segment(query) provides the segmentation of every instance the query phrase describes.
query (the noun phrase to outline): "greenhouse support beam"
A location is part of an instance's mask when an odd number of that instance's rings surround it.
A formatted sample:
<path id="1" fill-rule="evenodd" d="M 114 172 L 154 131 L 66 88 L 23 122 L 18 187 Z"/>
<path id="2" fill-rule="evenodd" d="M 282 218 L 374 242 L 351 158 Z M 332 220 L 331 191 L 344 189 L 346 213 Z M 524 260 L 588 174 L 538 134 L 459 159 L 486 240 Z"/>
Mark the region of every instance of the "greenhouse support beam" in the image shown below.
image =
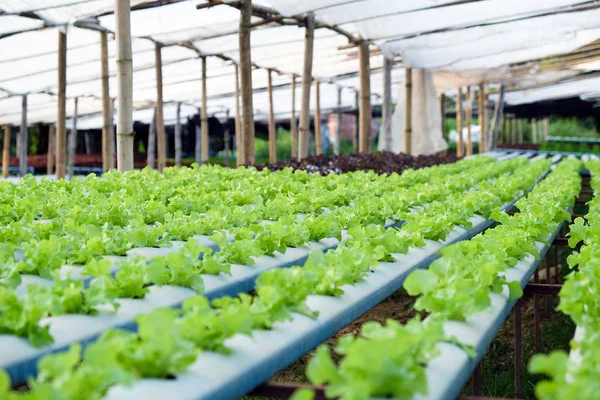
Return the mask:
<path id="1" fill-rule="evenodd" d="M 486 152 L 487 147 L 486 138 L 487 130 L 485 114 L 486 103 L 485 98 L 486 94 L 485 93 L 485 85 L 482 81 L 479 86 L 478 107 L 479 111 L 478 115 L 480 131 L 480 141 L 479 145 L 480 149 L 480 153 Z"/>
<path id="2" fill-rule="evenodd" d="M 236 156 L 236 164 L 239 166 L 244 164 L 244 143 L 241 126 L 240 115 L 240 100 L 239 77 L 239 68 L 237 63 L 235 65 L 234 63 L 235 69 L 235 121 L 234 119 L 235 126 Z"/>
<path id="3" fill-rule="evenodd" d="M 199 115 L 198 123 L 195 127 L 195 162 L 199 164 L 201 163 L 201 139 L 202 141 L 201 134 L 201 122 L 200 120 L 201 110 L 202 109 L 198 108 L 198 117 Z"/>
<path id="4" fill-rule="evenodd" d="M 519 129 L 518 134 L 518 142 L 519 144 L 523 144 L 524 138 L 524 123 L 522 119 L 519 119 L 518 124 Z M 516 134 L 516 129 L 515 132 Z"/>
<path id="5" fill-rule="evenodd" d="M 315 84 L 315 102 L 314 123 L 315 139 L 315 143 L 316 155 L 322 155 L 323 151 L 321 126 L 320 93 L 320 82 L 317 78 L 314 82 Z"/>
<path id="6" fill-rule="evenodd" d="M 130 0 L 115 0 L 116 35 L 117 57 L 117 97 L 118 101 L 117 118 L 117 162 L 118 170 L 122 172 L 134 169 L 133 152 L 134 133 L 133 128 L 133 73 L 130 16 Z"/>
<path id="7" fill-rule="evenodd" d="M 496 103 L 493 116 L 491 130 L 492 133 L 491 138 L 492 142 L 490 148 L 491 149 L 496 149 L 499 141 L 501 137 L 500 131 L 500 127 L 501 121 L 505 122 L 504 113 L 505 93 L 506 89 L 506 85 L 502 84 L 500 88 L 500 92 L 498 100 Z"/>
<path id="8" fill-rule="evenodd" d="M 166 137 L 164 121 L 163 87 L 162 70 L 162 46 L 156 42 L 155 47 L 155 57 L 156 79 L 157 98 L 156 107 L 156 125 L 157 159 L 157 167 L 158 171 L 162 172 L 166 165 Z"/>
<path id="9" fill-rule="evenodd" d="M 406 72 L 405 85 L 406 89 L 405 110 L 405 127 L 404 146 L 405 154 L 412 155 L 412 68 L 406 68 Z"/>
<path id="10" fill-rule="evenodd" d="M 204 55 L 202 58 L 202 95 L 201 118 L 201 162 L 204 163 L 208 162 L 209 156 L 209 129 L 207 109 L 207 59 Z"/>
<path id="11" fill-rule="evenodd" d="M 369 45 L 367 41 L 362 41 L 359 45 L 359 66 L 360 88 L 360 100 L 359 117 L 360 121 L 359 140 L 359 153 L 370 153 L 370 140 L 372 116 L 371 101 L 370 76 L 370 62 Z"/>
<path id="12" fill-rule="evenodd" d="M 176 111 L 176 120 L 174 134 L 175 159 L 175 165 L 180 168 L 182 164 L 182 134 L 181 130 L 182 130 L 180 119 L 181 115 L 181 102 L 177 102 Z"/>
<path id="13" fill-rule="evenodd" d="M 240 4 L 240 9 L 241 13 L 239 31 L 240 69 L 240 77 L 242 101 L 242 135 L 244 142 L 244 160 L 246 164 L 254 164 L 254 124 L 253 113 L 252 78 L 251 43 L 250 44 L 252 9 L 252 0 L 242 0 Z"/>
<path id="14" fill-rule="evenodd" d="M 48 139 L 47 162 L 47 175 L 52 175 L 54 172 L 54 168 L 55 158 L 54 154 L 55 146 L 55 124 L 50 124 L 48 128 Z"/>
<path id="15" fill-rule="evenodd" d="M 109 159 L 114 159 L 114 154 L 110 154 L 110 140 L 112 140 L 112 132 L 109 131 L 110 123 L 109 118 L 113 118 L 110 114 L 110 108 L 109 79 L 108 57 L 107 32 L 100 32 L 101 52 L 101 69 L 102 91 L 102 116 L 103 120 L 102 131 L 102 165 L 104 173 L 110 169 Z"/>
<path id="16" fill-rule="evenodd" d="M 75 158 L 77 139 L 77 130 L 78 108 L 78 97 L 74 97 L 74 111 L 73 118 L 72 127 L 69 138 L 68 166 L 68 175 L 71 180 L 74 176 L 74 170 Z"/>
<path id="17" fill-rule="evenodd" d="M 117 146 L 116 140 L 117 140 L 114 123 L 115 103 L 116 99 L 110 99 L 109 128 L 109 156 L 108 163 L 109 169 L 115 169 L 115 157 L 114 157 Z M 133 138 L 135 133 L 133 131 Z"/>
<path id="18" fill-rule="evenodd" d="M 310 92 L 312 77 L 313 58 L 314 38 L 314 16 L 311 14 L 306 17 L 305 36 L 304 59 L 302 82 L 302 98 L 299 128 L 298 151 L 298 159 L 300 160 L 308 156 L 308 148 L 310 129 Z"/>
<path id="19" fill-rule="evenodd" d="M 154 168 L 155 166 L 156 141 L 156 108 L 154 108 L 151 121 L 150 121 L 148 133 L 147 159 L 147 166 Z"/>
<path id="20" fill-rule="evenodd" d="M 56 175 L 57 179 L 64 178 L 66 173 L 66 69 L 67 37 L 65 32 L 59 30 L 58 35 L 58 109 L 56 133 Z M 25 144 L 20 151 L 23 151 L 23 147 L 28 148 Z"/>
<path id="21" fill-rule="evenodd" d="M 464 156 L 463 149 L 462 137 L 463 119 L 463 112 L 462 91 L 462 87 L 459 87 L 456 91 L 456 132 L 458 132 L 458 135 L 456 139 L 456 157 L 460 157 Z"/>
<path id="22" fill-rule="evenodd" d="M 471 87 L 467 85 L 466 94 L 465 120 L 467 129 L 466 148 L 465 155 L 469 156 L 473 154 L 473 150 L 471 134 L 472 111 L 471 100 Z"/>
<path id="23" fill-rule="evenodd" d="M 11 125 L 7 124 L 4 127 L 3 150 L 2 163 L 2 171 L 4 179 L 8 178 L 9 169 L 10 165 L 10 154 L 11 132 Z"/>
<path id="24" fill-rule="evenodd" d="M 292 98 L 290 122 L 291 148 L 291 155 L 292 159 L 297 158 L 298 150 L 298 134 L 296 120 L 296 74 L 292 74 L 291 87 L 291 96 Z"/>
<path id="25" fill-rule="evenodd" d="M 340 155 L 341 128 L 342 120 L 341 105 L 342 107 L 342 87 L 338 87 L 337 92 L 337 100 L 336 123 L 335 139 L 334 152 L 335 155 Z"/>
<path id="26" fill-rule="evenodd" d="M 277 160 L 276 147 L 276 132 L 274 110 L 273 100 L 272 85 L 272 70 L 268 68 L 267 72 L 268 76 L 267 85 L 268 101 L 269 105 L 268 122 L 268 130 L 269 152 L 269 162 L 274 164 Z"/>
<path id="27" fill-rule="evenodd" d="M 20 142 L 19 151 L 19 170 L 20 176 L 25 176 L 27 173 L 28 139 L 27 116 L 27 95 L 22 95 L 22 108 L 21 119 L 20 134 L 19 138 Z"/>
<path id="28" fill-rule="evenodd" d="M 392 141 L 391 120 L 393 111 L 392 108 L 391 79 L 391 73 L 393 62 L 390 58 L 384 57 L 383 70 L 383 94 L 382 117 L 382 126 L 381 131 L 383 134 L 385 150 L 390 151 L 392 150 Z"/>
<path id="29" fill-rule="evenodd" d="M 353 144 L 353 151 L 354 153 L 358 153 L 359 145 L 359 114 L 358 116 L 360 105 L 359 92 L 358 90 L 354 90 L 355 98 L 355 109 L 354 107 L 356 114 L 355 120 L 354 133 L 352 138 Z"/>
<path id="30" fill-rule="evenodd" d="M 226 121 L 224 129 L 224 162 L 225 166 L 229 167 L 230 157 L 230 138 L 229 119 L 229 115 L 230 111 L 228 108 L 226 111 L 226 116 L 225 121 Z"/>
<path id="31" fill-rule="evenodd" d="M 440 96 L 440 103 L 441 121 L 441 125 L 440 125 L 442 137 L 445 138 L 445 133 L 446 113 L 446 96 L 443 92 Z"/>

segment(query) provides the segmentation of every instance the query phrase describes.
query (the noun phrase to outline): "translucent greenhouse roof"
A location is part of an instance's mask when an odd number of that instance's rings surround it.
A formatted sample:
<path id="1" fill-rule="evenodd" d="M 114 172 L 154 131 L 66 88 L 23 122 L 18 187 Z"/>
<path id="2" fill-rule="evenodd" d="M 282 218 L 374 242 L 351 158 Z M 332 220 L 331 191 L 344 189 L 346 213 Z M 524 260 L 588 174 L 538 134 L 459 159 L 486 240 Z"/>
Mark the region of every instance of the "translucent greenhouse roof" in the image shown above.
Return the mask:
<path id="1" fill-rule="evenodd" d="M 383 54 L 397 58 L 403 65 L 434 70 L 443 90 L 462 84 L 474 84 L 484 79 L 490 82 L 509 80 L 515 85 L 546 83 L 599 67 L 593 61 L 571 68 L 567 73 L 557 74 L 532 72 L 529 76 L 510 77 L 508 65 L 570 52 L 600 38 L 600 8 L 582 4 L 582 0 L 483 0 L 456 4 L 456 0 L 423 0 L 416 2 L 381 0 L 254 0 L 253 4 L 285 15 L 284 24 L 264 22 L 258 15 L 252 18 L 257 25 L 251 33 L 252 61 L 258 67 L 253 71 L 254 105 L 257 120 L 267 117 L 267 67 L 282 72 L 273 74 L 275 113 L 281 119 L 291 115 L 291 74 L 297 74 L 296 113 L 300 110 L 300 87 L 304 47 L 304 28 L 297 26 L 295 18 L 311 11 L 319 23 L 329 25 L 371 42 L 371 91 L 376 105 L 383 93 L 382 76 Z M 80 127 L 99 127 L 101 104 L 100 30 L 109 31 L 110 94 L 116 94 L 113 0 L 0 0 L 0 123 L 20 124 L 21 95 L 28 94 L 28 123 L 55 121 L 57 104 L 58 30 L 67 30 L 67 116 L 74 112 L 73 98 L 79 97 Z M 176 101 L 185 104 L 181 117 L 194 114 L 201 103 L 201 54 L 207 56 L 207 102 L 210 115 L 228 110 L 234 115 L 235 68 L 232 62 L 239 60 L 238 41 L 239 10 L 225 4 L 197 11 L 196 6 L 206 0 L 170 0 L 165 1 L 131 0 L 131 19 L 134 73 L 134 120 L 149 121 L 151 107 L 156 98 L 155 43 L 162 45 L 165 121 L 173 121 Z M 324 27 L 315 31 L 313 75 L 321 80 L 321 107 L 325 113 L 336 108 L 338 87 L 358 88 L 358 50 L 348 45 L 348 38 L 331 29 Z M 354 108 L 354 93 L 345 88 L 341 107 Z M 397 64 L 393 72 L 393 85 L 402 84 L 404 72 Z"/>

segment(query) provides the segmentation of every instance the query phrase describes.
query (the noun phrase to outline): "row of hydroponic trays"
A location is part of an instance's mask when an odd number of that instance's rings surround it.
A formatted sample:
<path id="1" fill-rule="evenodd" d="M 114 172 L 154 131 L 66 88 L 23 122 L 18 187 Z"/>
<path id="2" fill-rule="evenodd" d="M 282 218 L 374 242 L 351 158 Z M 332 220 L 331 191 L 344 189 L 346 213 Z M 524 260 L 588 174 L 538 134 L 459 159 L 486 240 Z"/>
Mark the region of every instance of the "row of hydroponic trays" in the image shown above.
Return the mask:
<path id="1" fill-rule="evenodd" d="M 251 168 L 228 169 L 214 166 L 165 169 L 163 174 L 150 169 L 57 181 L 26 177 L 18 184 L 0 182 L 0 247 L 1 251 L 0 320 L 0 399 L 208 399 L 233 399 L 242 396 L 315 347 L 402 287 L 416 298 L 415 308 L 428 316 L 406 322 L 366 323 L 358 336 L 345 336 L 338 341 L 339 361 L 335 363 L 327 347 L 319 346 L 305 373 L 313 384 L 328 384 L 327 396 L 355 400 L 377 397 L 450 399 L 457 395 L 527 283 L 564 221 L 570 220 L 569 210 L 580 190 L 581 160 L 513 153 L 495 153 L 396 174 L 380 175 L 370 172 L 320 175 L 287 168 L 276 172 Z M 592 368 L 596 350 L 578 351 L 581 368 Z M 593 251 L 598 230 L 591 229 L 585 244 Z M 577 323 L 590 337 L 595 320 Z M 311 399 L 311 391 L 298 391 L 296 399 Z M 594 307 L 578 304 L 579 316 Z M 600 171 L 600 164 L 590 160 L 590 171 Z M 29 391 L 10 391 L 27 382 Z M 516 204 L 514 216 L 505 212 Z M 582 333 L 580 343 L 589 339 Z"/>

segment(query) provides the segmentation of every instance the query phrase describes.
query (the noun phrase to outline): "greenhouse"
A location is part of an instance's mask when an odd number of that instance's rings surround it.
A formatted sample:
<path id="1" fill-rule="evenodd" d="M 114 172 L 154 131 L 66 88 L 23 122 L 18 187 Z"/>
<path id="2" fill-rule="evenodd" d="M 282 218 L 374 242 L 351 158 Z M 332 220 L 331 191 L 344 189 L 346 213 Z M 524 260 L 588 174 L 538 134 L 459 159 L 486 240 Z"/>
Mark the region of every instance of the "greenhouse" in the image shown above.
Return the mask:
<path id="1" fill-rule="evenodd" d="M 600 127 L 600 4 L 592 0 L 0 0 L 0 134 L 3 146 L 0 200 L 0 400 L 254 400 L 485 399 L 600 400 L 599 318 L 595 317 L 600 287 L 600 229 Z"/>

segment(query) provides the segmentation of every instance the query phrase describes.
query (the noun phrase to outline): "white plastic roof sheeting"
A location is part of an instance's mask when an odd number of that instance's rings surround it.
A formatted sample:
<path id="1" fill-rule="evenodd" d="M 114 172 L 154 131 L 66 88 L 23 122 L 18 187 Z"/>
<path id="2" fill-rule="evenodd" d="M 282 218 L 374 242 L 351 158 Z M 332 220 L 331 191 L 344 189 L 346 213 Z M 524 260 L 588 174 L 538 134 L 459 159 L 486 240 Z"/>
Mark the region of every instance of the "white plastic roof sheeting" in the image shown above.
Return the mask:
<path id="1" fill-rule="evenodd" d="M 517 105 L 531 103 L 544 100 L 551 100 L 571 97 L 600 92 L 600 77 L 598 75 L 583 79 L 575 79 L 548 86 L 505 93 L 505 101 L 511 105 Z"/>
<path id="2" fill-rule="evenodd" d="M 318 21 L 334 25 L 374 42 L 388 55 L 400 56 L 405 64 L 415 67 L 438 70 L 437 78 L 445 73 L 447 86 L 463 79 L 467 82 L 484 77 L 503 79 L 507 64 L 568 52 L 600 38 L 600 9 L 550 14 L 555 11 L 564 11 L 572 6 L 581 4 L 582 0 L 489 0 L 455 4 L 455 0 L 422 0 L 417 2 L 377 0 L 256 0 L 252 3 L 274 8 L 287 17 L 313 12 Z M 99 33 L 92 30 L 77 28 L 71 24 L 83 18 L 98 16 L 99 26 L 114 32 L 114 15 L 110 14 L 115 0 L 0 0 L 0 36 L 19 31 L 29 31 L 0 39 L 0 123 L 20 123 L 20 95 L 29 93 L 28 121 L 32 123 L 40 121 L 53 122 L 56 118 L 58 28 L 67 23 L 67 76 L 68 116 L 72 113 L 72 98 L 80 97 L 80 115 L 100 113 L 101 86 Z M 165 109 L 178 101 L 189 104 L 189 113 L 201 104 L 201 62 L 195 50 L 183 46 L 191 46 L 206 55 L 221 54 L 234 60 L 239 60 L 238 37 L 239 11 L 226 5 L 199 10 L 195 7 L 201 0 L 178 0 L 159 7 L 136 10 L 131 13 L 134 72 L 134 106 L 140 110 L 133 118 L 144 118 L 156 97 L 154 40 L 166 46 L 162 50 Z M 289 85 L 291 74 L 302 74 L 304 43 L 304 28 L 270 23 L 253 29 L 251 37 L 252 61 L 261 68 L 273 68 L 285 72 L 285 76 L 273 74 L 275 111 L 281 119 L 292 111 Z M 338 49 L 348 43 L 348 39 L 328 29 L 316 29 L 313 75 L 322 80 L 321 104 L 324 110 L 333 109 L 337 101 L 337 87 L 326 82 L 335 79 L 336 85 L 346 85 L 337 77 L 358 73 L 357 48 Z M 235 78 L 233 65 L 216 57 L 207 57 L 207 81 L 209 114 L 232 108 Z M 110 94 L 116 94 L 115 42 L 109 34 Z M 256 119 L 266 118 L 266 93 L 257 91 L 254 99 Z M 254 90 L 267 87 L 267 72 L 263 69 L 253 71 Z M 372 74 L 372 91 L 375 101 L 382 92 L 381 74 Z M 383 55 L 371 55 L 371 68 L 377 70 L 383 65 Z M 354 96 L 345 93 L 343 100 L 349 107 L 354 105 Z M 21 16 L 23 12 L 35 12 L 39 19 Z M 358 88 L 358 79 L 352 78 L 346 84 Z M 131 6 L 141 5 L 148 0 L 131 0 Z M 298 84 L 296 109 L 300 109 L 300 89 Z M 99 118 L 95 115 L 88 119 L 88 125 Z M 530 77 L 522 82 L 536 82 L 536 78 Z M 394 71 L 397 85 L 402 78 Z M 585 68 L 596 69 L 597 65 L 591 64 Z M 6 97 L 8 92 L 18 97 Z"/>

